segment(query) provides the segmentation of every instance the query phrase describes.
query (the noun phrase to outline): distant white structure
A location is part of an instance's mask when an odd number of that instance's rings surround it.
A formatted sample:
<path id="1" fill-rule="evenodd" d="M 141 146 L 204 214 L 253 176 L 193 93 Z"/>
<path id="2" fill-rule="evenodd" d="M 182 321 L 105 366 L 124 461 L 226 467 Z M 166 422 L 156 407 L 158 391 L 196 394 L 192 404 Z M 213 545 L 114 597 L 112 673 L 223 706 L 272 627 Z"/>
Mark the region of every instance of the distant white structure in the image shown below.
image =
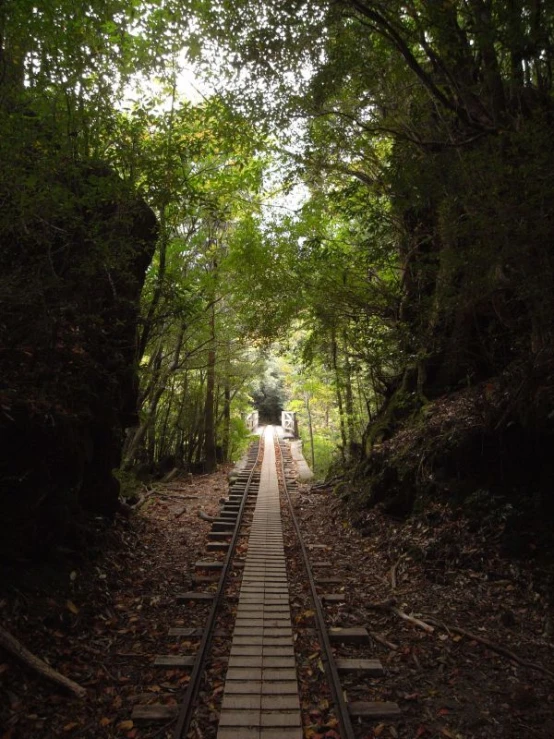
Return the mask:
<path id="1" fill-rule="evenodd" d="M 259 415 L 258 411 L 253 411 L 246 415 L 245 419 L 244 419 L 248 429 L 251 433 L 254 433 L 258 427 L 259 423 Z"/>
<path id="2" fill-rule="evenodd" d="M 281 415 L 281 424 L 283 431 L 283 435 L 286 437 L 298 437 L 298 426 L 295 412 L 283 411 Z"/>

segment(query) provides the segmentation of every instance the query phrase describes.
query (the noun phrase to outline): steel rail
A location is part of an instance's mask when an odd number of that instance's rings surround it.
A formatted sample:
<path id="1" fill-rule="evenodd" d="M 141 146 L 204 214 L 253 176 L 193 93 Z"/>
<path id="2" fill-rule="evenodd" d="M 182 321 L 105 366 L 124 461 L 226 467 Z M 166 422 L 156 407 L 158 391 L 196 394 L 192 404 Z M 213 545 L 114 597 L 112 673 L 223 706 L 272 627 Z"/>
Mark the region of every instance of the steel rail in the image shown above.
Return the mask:
<path id="1" fill-rule="evenodd" d="M 323 610 L 309 562 L 309 558 L 297 518 L 295 514 L 286 481 L 286 476 L 281 446 L 278 438 L 275 433 L 274 440 L 279 451 L 279 456 L 282 475 L 282 481 L 292 520 L 302 552 L 304 566 L 307 574 L 316 616 L 316 624 L 323 650 L 323 662 L 336 710 L 340 729 L 341 739 L 356 739 L 347 705 L 345 701 L 326 626 Z"/>
<path id="2" fill-rule="evenodd" d="M 245 508 L 249 490 L 252 483 L 252 478 L 263 456 L 263 435 L 258 443 L 258 454 L 249 474 L 237 517 L 237 524 L 233 532 L 228 551 L 224 561 L 221 575 L 203 634 L 196 656 L 189 683 L 179 713 L 173 736 L 173 739 L 185 739 L 190 727 L 203 673 L 211 645 L 217 613 L 221 604 L 224 589 L 233 558 Z"/>

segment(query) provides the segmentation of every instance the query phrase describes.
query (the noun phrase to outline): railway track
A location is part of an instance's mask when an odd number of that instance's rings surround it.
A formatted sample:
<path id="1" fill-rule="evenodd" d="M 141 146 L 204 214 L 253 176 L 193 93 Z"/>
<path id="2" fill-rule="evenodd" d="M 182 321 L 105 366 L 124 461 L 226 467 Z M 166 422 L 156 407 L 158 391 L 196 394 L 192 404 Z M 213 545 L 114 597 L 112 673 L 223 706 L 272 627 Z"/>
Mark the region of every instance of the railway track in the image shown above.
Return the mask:
<path id="1" fill-rule="evenodd" d="M 312 720 L 302 716 L 301 707 L 309 703 L 309 696 L 303 694 L 302 668 L 305 656 L 299 648 L 308 631 L 325 672 L 330 699 L 328 713 L 317 728 L 324 730 L 332 726 L 343 739 L 367 737 L 371 725 L 381 718 L 391 719 L 399 715 L 398 705 L 369 700 L 347 703 L 348 687 L 352 680 L 366 682 L 369 696 L 372 684 L 384 670 L 378 660 L 371 658 L 369 636 L 364 627 L 337 628 L 328 623 L 325 604 L 337 602 L 345 594 L 329 592 L 331 564 L 318 558 L 319 547 L 304 544 L 292 501 L 297 492 L 294 467 L 289 448 L 268 428 L 262 438 L 250 447 L 244 467 L 232 479 L 227 497 L 208 535 L 206 559 L 197 562 L 193 583 L 196 589 L 176 595 L 186 607 L 205 610 L 204 629 L 171 628 L 169 636 L 197 646 L 193 653 L 158 655 L 154 664 L 163 669 L 182 669 L 191 675 L 180 706 L 156 704 L 136 706 L 131 717 L 135 723 L 144 725 L 144 737 L 223 739 L 302 739 L 304 726 Z M 289 591 L 290 578 L 304 614 L 310 613 L 310 624 L 298 627 L 297 605 Z M 302 567 L 295 566 L 293 575 L 287 571 L 283 526 L 286 534 L 287 552 L 302 560 Z M 225 671 L 225 685 L 221 685 L 221 672 Z"/>
<path id="2" fill-rule="evenodd" d="M 335 719 L 328 725 L 337 725 L 341 739 L 367 739 L 370 728 L 383 719 L 392 720 L 399 718 L 401 713 L 397 703 L 377 700 L 361 700 L 349 701 L 347 697 L 351 687 L 356 686 L 356 692 L 371 697 L 374 684 L 385 673 L 381 661 L 372 657 L 373 648 L 368 631 L 364 625 L 341 627 L 334 625 L 327 616 L 326 606 L 346 602 L 348 594 L 344 592 L 332 592 L 333 586 L 343 585 L 341 579 L 332 575 L 333 563 L 321 558 L 321 553 L 327 551 L 324 543 L 308 545 L 304 541 L 293 503 L 295 488 L 293 477 L 294 464 L 288 445 L 280 440 L 279 447 L 281 484 L 290 519 L 290 527 L 296 540 L 290 556 L 302 559 L 304 578 L 297 577 L 296 593 L 303 602 L 299 610 L 300 614 L 312 608 L 315 632 L 332 702 L 330 716 Z M 325 728 L 324 720 L 314 730 Z"/>

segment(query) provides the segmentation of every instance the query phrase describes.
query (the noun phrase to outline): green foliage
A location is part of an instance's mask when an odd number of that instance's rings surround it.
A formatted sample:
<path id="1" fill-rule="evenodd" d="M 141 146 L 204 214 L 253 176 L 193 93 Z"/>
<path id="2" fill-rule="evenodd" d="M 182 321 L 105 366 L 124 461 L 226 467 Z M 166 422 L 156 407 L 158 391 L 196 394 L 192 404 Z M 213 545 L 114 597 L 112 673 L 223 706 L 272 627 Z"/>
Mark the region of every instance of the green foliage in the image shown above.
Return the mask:
<path id="1" fill-rule="evenodd" d="M 120 494 L 123 499 L 129 498 L 133 498 L 137 495 L 140 485 L 139 481 L 133 472 L 125 471 L 119 468 L 115 468 L 112 472 L 114 476 L 118 481 L 120 486 Z"/>
<path id="2" fill-rule="evenodd" d="M 41 301 L 46 322 L 54 322 L 49 295 L 66 271 L 87 284 L 100 261 L 108 273 L 126 261 L 115 238 L 86 215 L 109 200 L 139 193 L 159 216 L 159 240 L 142 295 L 138 354 L 141 375 L 140 424 L 128 450 L 128 459 L 158 462 L 166 456 L 200 465 L 211 443 L 229 457 L 242 435 L 233 418 L 249 405 L 248 391 L 263 374 L 262 350 L 278 340 L 289 349 L 285 393 L 268 374 L 254 393 L 259 403 L 272 394 L 271 415 L 289 398 L 312 431 L 316 459 L 338 440 L 345 459 L 383 435 L 424 398 L 493 376 L 528 355 L 540 366 L 552 343 L 554 306 L 552 147 L 552 39 L 554 11 L 549 3 L 447 3 L 302 0 L 260 2 L 104 2 L 101 7 L 64 1 L 31 8 L 11 0 L 0 10 L 0 43 L 5 74 L 0 83 L 0 153 L 2 157 L 0 232 L 15 270 L 0 283 L 9 312 Z M 178 98 L 180 66 L 188 45 L 188 57 L 220 91 L 194 104 Z M 23 232 L 38 260 L 25 289 L 14 297 L 13 286 L 27 271 L 15 245 Z M 90 250 L 76 268 L 62 230 L 68 220 Z M 77 184 L 84 161 L 115 171 L 121 179 L 90 175 L 86 189 Z"/>
<path id="3" fill-rule="evenodd" d="M 230 428 L 230 437 L 229 460 L 234 462 L 240 459 L 253 439 L 244 421 L 239 417 L 236 416 L 231 419 Z"/>
<path id="4" fill-rule="evenodd" d="M 336 436 L 332 438 L 324 434 L 316 433 L 313 440 L 314 446 L 313 454 L 315 459 L 314 478 L 317 480 L 324 480 L 333 464 L 336 460 L 337 452 L 337 444 L 338 440 Z M 305 427 L 303 427 L 300 435 L 303 442 L 303 452 L 306 460 L 310 460 L 312 455 L 311 442 L 309 436 Z"/>

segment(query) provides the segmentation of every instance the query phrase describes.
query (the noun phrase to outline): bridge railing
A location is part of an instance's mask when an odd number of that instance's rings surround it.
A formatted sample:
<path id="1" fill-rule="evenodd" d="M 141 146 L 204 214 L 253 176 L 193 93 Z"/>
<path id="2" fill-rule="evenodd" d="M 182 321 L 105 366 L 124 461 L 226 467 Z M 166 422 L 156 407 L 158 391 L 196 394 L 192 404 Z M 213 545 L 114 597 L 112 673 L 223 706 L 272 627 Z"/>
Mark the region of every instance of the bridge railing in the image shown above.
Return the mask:
<path id="1" fill-rule="evenodd" d="M 285 434 L 286 435 L 290 435 L 296 437 L 298 436 L 298 424 L 295 412 L 286 411 L 282 411 L 281 418 L 281 425 Z"/>
<path id="2" fill-rule="evenodd" d="M 248 429 L 251 433 L 255 431 L 259 424 L 259 415 L 258 411 L 252 411 L 246 415 L 244 419 Z"/>

